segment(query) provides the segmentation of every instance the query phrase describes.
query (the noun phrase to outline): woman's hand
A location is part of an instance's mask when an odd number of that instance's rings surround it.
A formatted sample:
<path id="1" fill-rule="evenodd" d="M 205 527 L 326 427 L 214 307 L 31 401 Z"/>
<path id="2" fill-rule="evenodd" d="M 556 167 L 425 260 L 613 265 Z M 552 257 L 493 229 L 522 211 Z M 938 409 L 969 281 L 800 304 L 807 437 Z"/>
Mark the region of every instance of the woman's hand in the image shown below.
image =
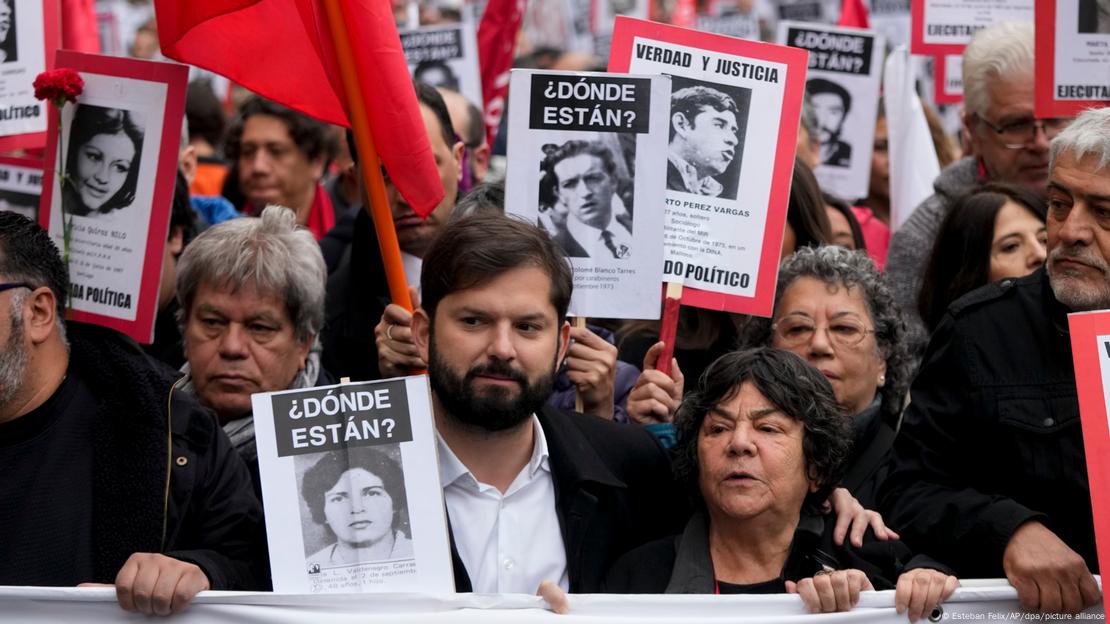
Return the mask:
<path id="1" fill-rule="evenodd" d="M 626 408 L 629 421 L 639 424 L 664 423 L 672 421 L 674 414 L 682 399 L 684 384 L 684 378 L 676 359 L 672 359 L 670 376 L 655 368 L 656 361 L 664 347 L 664 342 L 657 342 L 646 352 L 642 371 L 628 397 Z"/>
<path id="2" fill-rule="evenodd" d="M 959 585 L 958 578 L 936 570 L 925 568 L 918 568 L 904 573 L 899 576 L 896 587 L 895 601 L 896 611 L 901 614 L 908 611 L 909 621 L 914 622 L 929 615 L 935 607 L 948 598 Z"/>
<path id="3" fill-rule="evenodd" d="M 843 545 L 850 528 L 850 534 L 851 544 L 856 547 L 862 547 L 863 537 L 869 526 L 872 530 L 875 536 L 879 541 L 895 540 L 899 539 L 899 535 L 885 525 L 881 515 L 877 512 L 865 509 L 845 488 L 836 488 L 829 497 L 829 502 L 836 517 L 836 523 L 833 536 L 835 545 Z"/>
<path id="4" fill-rule="evenodd" d="M 573 340 L 566 355 L 567 377 L 575 386 L 583 405 L 583 413 L 597 416 L 609 420 L 614 419 L 614 388 L 618 351 L 616 347 L 587 328 L 571 326 L 570 336 Z"/>
<path id="5" fill-rule="evenodd" d="M 798 582 L 786 581 L 786 592 L 798 594 L 802 599 L 807 610 L 812 613 L 827 613 L 848 611 L 858 603 L 860 591 L 873 591 L 873 585 L 862 571 L 854 569 L 829 571 L 820 572 L 812 577 L 802 579 Z"/>

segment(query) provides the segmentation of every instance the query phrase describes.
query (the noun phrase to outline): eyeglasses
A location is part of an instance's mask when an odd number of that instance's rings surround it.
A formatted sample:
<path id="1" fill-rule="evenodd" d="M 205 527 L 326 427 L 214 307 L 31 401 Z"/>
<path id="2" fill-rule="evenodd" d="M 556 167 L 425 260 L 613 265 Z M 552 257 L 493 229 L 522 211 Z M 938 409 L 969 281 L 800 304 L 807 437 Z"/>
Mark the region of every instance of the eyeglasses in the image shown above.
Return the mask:
<path id="1" fill-rule="evenodd" d="M 13 289 L 22 288 L 28 288 L 26 289 L 34 290 L 35 287 L 31 284 L 24 282 L 17 282 L 15 283 L 0 284 L 0 292 Z"/>
<path id="2" fill-rule="evenodd" d="M 787 347 L 796 347 L 809 344 L 817 330 L 816 324 L 810 319 L 803 317 L 792 316 L 780 320 L 772 325 L 772 331 L 779 340 L 781 344 Z M 875 329 L 869 329 L 854 321 L 846 319 L 838 319 L 826 325 L 825 332 L 831 342 L 838 347 L 852 348 L 860 345 L 868 334 L 875 333 Z"/>
<path id="3" fill-rule="evenodd" d="M 1011 149 L 1021 149 L 1033 143 L 1036 139 L 1036 133 L 1038 129 L 1044 132 L 1046 139 L 1050 140 L 1054 138 L 1072 122 L 1073 118 L 1052 118 L 1039 120 L 1025 119 L 997 126 L 981 116 L 977 116 L 979 120 L 996 133 L 1006 148 Z"/>

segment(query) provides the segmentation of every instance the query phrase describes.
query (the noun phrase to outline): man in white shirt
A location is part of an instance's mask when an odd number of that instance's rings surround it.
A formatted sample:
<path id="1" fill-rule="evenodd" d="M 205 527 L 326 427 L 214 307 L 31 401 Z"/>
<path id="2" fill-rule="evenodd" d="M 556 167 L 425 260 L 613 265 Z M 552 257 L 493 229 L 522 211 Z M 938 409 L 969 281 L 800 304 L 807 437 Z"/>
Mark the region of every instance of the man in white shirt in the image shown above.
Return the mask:
<path id="1" fill-rule="evenodd" d="M 448 225 L 425 255 L 421 282 L 423 301 L 412 320 L 414 342 L 428 366 L 440 446 L 440 469 L 455 548 L 456 585 L 460 591 L 533 593 L 542 581 L 553 581 L 569 592 L 596 592 L 609 565 L 622 553 L 650 540 L 674 533 L 686 514 L 663 451 L 644 429 L 544 407 L 570 336 L 565 316 L 572 288 L 571 270 L 552 240 L 537 227 L 500 215 L 479 215 Z"/>
<path id="2" fill-rule="evenodd" d="M 570 140 L 559 146 L 551 144 L 544 146 L 546 156 L 541 165 L 556 202 L 566 213 L 565 224 L 553 233 L 553 237 L 568 257 L 583 257 L 625 259 L 630 257 L 632 251 L 631 218 L 617 194 L 617 176 L 612 154 L 608 148 L 597 142 Z"/>

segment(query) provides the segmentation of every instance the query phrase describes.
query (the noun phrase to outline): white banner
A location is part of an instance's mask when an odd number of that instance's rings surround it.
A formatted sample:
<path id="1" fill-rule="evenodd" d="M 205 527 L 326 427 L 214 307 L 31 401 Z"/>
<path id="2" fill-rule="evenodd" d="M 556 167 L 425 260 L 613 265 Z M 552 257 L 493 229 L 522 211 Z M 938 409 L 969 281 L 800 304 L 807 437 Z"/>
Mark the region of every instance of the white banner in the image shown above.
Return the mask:
<path id="1" fill-rule="evenodd" d="M 577 624 L 612 624 L 618 622 L 649 622 L 661 624 L 695 624 L 711 622 L 793 624 L 828 622 L 861 622 L 877 624 L 906 624 L 906 615 L 895 613 L 894 591 L 864 592 L 858 605 L 850 612 L 815 616 L 806 613 L 799 598 L 792 595 L 693 596 L 631 595 L 570 595 L 570 617 L 547 612 L 541 599 L 534 596 L 462 594 L 456 596 L 421 594 L 333 595 L 298 595 L 240 592 L 205 592 L 197 596 L 186 612 L 170 620 L 176 624 L 258 623 L 273 624 L 312 622 L 316 624 L 438 622 L 456 622 L 480 624 L 554 622 L 562 616 Z M 0 587 L 0 623 L 55 622 L 93 624 L 151 620 L 121 611 L 112 588 L 56 588 Z M 937 621 L 1101 621 L 1105 619 L 1101 604 L 1076 616 L 1022 613 L 1014 590 L 1003 580 L 965 582 L 941 608 Z"/>

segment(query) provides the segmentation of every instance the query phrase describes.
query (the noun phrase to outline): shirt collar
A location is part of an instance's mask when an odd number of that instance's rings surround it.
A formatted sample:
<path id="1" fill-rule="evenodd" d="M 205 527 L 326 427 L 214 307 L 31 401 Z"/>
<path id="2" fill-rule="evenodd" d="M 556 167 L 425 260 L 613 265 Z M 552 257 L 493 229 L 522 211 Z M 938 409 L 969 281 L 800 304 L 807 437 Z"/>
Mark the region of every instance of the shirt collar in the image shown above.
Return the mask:
<path id="1" fill-rule="evenodd" d="M 441 483 L 444 488 L 467 476 L 476 484 L 477 480 L 451 449 L 442 437 L 437 432 L 437 440 L 439 455 L 439 468 Z M 546 437 L 537 417 L 533 414 L 531 418 L 534 436 L 532 453 L 528 463 L 525 467 L 528 471 L 529 478 L 533 478 L 541 470 L 550 473 L 549 452 Z"/>
<path id="2" fill-rule="evenodd" d="M 673 152 L 668 154 L 668 159 L 675 167 L 679 172 L 688 191 L 692 193 L 710 196 L 717 196 L 723 191 L 723 185 L 711 176 L 703 178 L 699 177 L 696 168 L 691 164 Z"/>
<path id="3" fill-rule="evenodd" d="M 614 195 L 610 202 L 610 219 L 605 228 L 598 228 L 585 224 L 573 215 L 567 214 L 567 228 L 573 238 L 581 244 L 588 246 L 602 240 L 602 231 L 608 231 L 616 235 L 615 228 L 620 227 L 616 219 L 617 210 L 615 204 L 616 195 Z"/>

